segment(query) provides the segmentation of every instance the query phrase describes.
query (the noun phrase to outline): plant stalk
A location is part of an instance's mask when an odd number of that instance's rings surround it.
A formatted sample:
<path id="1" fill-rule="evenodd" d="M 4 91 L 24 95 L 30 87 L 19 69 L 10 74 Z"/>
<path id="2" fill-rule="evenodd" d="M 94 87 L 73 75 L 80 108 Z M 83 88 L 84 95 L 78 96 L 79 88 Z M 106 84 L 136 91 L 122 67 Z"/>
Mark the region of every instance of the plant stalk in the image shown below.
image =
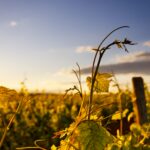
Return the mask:
<path id="1" fill-rule="evenodd" d="M 123 28 L 129 28 L 129 26 L 122 26 L 120 27 L 119 27 L 110 32 L 102 41 L 99 45 L 96 51 L 93 62 L 92 69 L 92 79 L 91 84 L 90 95 L 89 99 L 88 114 L 88 120 L 90 120 L 90 116 L 91 112 L 90 114 L 91 111 L 93 98 L 94 88 L 94 84 L 96 80 L 96 76 L 98 72 L 101 61 L 104 54 L 107 49 L 108 49 L 113 45 L 117 44 L 118 43 L 122 43 L 120 42 L 115 41 L 109 44 L 108 46 L 101 48 L 102 45 L 109 36 L 116 31 Z M 98 59 L 97 63 L 96 68 L 95 70 L 95 64 L 98 53 L 99 53 Z"/>

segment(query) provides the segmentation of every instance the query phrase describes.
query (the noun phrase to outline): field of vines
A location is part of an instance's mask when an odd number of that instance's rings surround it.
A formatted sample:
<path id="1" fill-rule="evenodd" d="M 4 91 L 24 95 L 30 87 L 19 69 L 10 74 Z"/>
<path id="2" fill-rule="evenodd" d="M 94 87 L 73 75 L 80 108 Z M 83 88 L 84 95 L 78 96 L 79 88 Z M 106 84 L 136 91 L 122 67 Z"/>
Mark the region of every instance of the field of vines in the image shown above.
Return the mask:
<path id="1" fill-rule="evenodd" d="M 54 149 L 64 142 L 65 137 L 65 129 L 67 133 L 67 131 L 75 121 L 77 116 L 79 115 L 79 111 L 81 104 L 81 100 L 79 94 L 70 94 L 66 95 L 60 94 L 49 94 L 45 93 L 35 94 L 19 92 L 19 93 L 4 87 L 0 87 L 0 137 L 2 138 L 3 134 L 13 115 L 16 115 L 7 131 L 6 136 L 3 142 L 1 149 L 6 150 L 25 149 L 34 149 L 30 147 L 34 147 L 36 149 L 44 149 L 48 150 L 53 148 Z M 146 125 L 142 126 L 139 126 L 133 123 L 133 109 L 132 100 L 133 96 L 130 91 L 127 90 L 122 93 L 123 127 L 122 135 L 119 135 L 120 128 L 120 124 L 119 101 L 119 93 L 113 94 L 112 93 L 101 95 L 98 94 L 94 96 L 94 110 L 91 116 L 91 119 L 94 120 L 108 131 L 103 135 L 102 139 L 98 140 L 99 142 L 108 143 L 107 139 L 110 138 L 108 133 L 110 132 L 113 138 L 117 141 L 112 144 L 114 149 L 119 148 L 119 145 L 124 145 L 124 149 L 126 147 L 133 146 L 132 149 L 143 149 L 142 144 L 146 149 L 150 149 L 149 145 L 150 141 L 149 137 L 150 131 L 150 126 Z M 150 94 L 147 89 L 146 93 L 148 116 L 149 121 L 150 119 Z M 23 104 L 20 108 L 16 114 L 16 111 L 18 106 L 20 102 Z M 89 100 L 87 100 L 85 95 L 85 104 Z M 60 138 L 59 134 L 64 134 Z M 94 131 L 94 134 L 97 134 L 97 131 Z M 102 140 L 107 136 L 105 141 Z M 86 128 L 86 124 L 82 126 Z M 84 137 L 84 130 L 83 132 L 83 139 Z"/>

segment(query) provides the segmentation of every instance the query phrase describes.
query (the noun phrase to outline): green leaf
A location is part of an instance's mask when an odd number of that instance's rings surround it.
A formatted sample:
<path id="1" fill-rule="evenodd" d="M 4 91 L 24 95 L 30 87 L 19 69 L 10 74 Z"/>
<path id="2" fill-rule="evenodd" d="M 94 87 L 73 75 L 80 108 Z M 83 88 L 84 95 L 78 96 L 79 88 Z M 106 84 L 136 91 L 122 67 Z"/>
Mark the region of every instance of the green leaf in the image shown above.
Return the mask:
<path id="1" fill-rule="evenodd" d="M 101 126 L 100 126 L 95 122 L 91 120 L 89 122 L 88 120 L 86 121 L 81 122 L 75 131 L 74 135 L 76 140 L 77 146 L 78 144 L 78 149 L 83 150 L 100 150 L 104 149 L 107 144 L 113 143 L 114 139 L 114 138 L 106 129 Z"/>
<path id="2" fill-rule="evenodd" d="M 131 133 L 132 131 L 134 135 L 135 133 L 136 136 L 140 136 L 142 132 L 142 129 L 140 125 L 139 124 L 133 123 L 132 125 L 131 123 L 130 129 Z"/>

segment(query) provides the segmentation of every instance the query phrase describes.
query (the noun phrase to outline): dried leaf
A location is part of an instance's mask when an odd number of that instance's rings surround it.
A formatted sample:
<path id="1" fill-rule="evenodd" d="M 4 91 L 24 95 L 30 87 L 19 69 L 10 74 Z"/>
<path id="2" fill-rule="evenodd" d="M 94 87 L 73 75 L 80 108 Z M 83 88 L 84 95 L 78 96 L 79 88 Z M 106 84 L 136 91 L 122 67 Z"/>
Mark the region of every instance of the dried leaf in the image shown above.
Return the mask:
<path id="1" fill-rule="evenodd" d="M 121 42 L 120 42 L 117 40 L 115 40 L 115 44 L 116 44 L 118 48 L 123 48 Z"/>

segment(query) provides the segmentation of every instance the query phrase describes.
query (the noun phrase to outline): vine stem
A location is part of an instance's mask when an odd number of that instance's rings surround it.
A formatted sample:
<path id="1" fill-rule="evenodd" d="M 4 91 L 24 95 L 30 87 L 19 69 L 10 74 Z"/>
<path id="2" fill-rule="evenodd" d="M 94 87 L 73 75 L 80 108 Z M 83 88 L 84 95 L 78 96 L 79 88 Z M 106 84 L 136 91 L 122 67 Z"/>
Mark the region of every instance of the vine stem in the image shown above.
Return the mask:
<path id="1" fill-rule="evenodd" d="M 96 51 L 93 62 L 92 69 L 92 79 L 91 84 L 90 95 L 89 99 L 88 114 L 88 120 L 90 120 L 90 114 L 92 106 L 93 96 L 94 88 L 94 84 L 96 80 L 96 76 L 98 72 L 101 61 L 104 54 L 106 50 L 110 48 L 112 45 L 117 44 L 117 42 L 113 42 L 111 43 L 106 47 L 101 48 L 102 45 L 109 36 L 116 31 L 121 29 L 124 28 L 129 28 L 129 26 L 122 26 L 120 27 L 119 27 L 110 32 L 102 41 L 99 45 L 97 49 L 96 50 Z M 98 60 L 97 63 L 96 68 L 95 70 L 95 65 L 97 56 L 98 56 Z M 98 55 L 99 52 L 99 57 Z"/>

